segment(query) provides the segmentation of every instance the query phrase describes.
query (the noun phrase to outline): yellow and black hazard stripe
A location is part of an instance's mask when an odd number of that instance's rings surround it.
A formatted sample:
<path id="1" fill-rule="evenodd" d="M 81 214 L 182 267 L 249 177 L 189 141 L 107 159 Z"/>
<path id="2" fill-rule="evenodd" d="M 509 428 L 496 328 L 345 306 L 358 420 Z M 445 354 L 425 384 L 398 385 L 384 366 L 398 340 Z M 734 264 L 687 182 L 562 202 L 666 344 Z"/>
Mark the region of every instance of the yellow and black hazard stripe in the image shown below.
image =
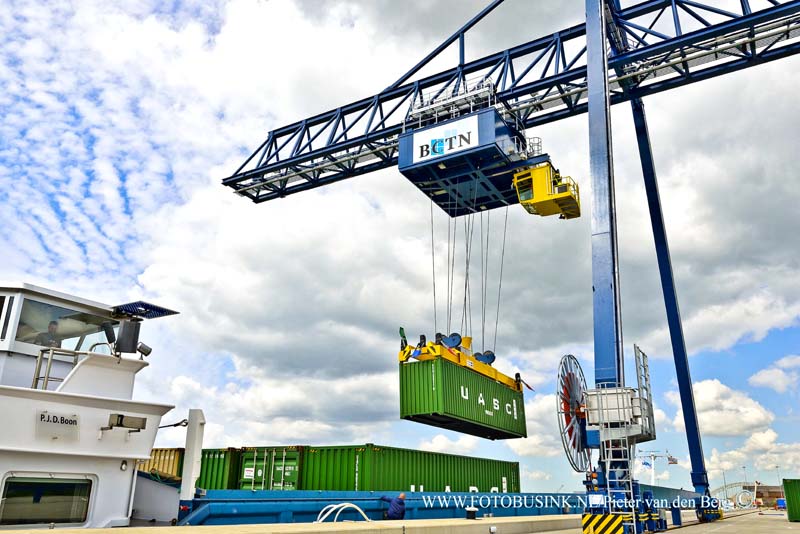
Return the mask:
<path id="1" fill-rule="evenodd" d="M 624 534 L 624 530 L 623 521 L 630 521 L 631 515 L 615 514 L 583 514 L 582 519 L 582 528 L 583 534 Z"/>

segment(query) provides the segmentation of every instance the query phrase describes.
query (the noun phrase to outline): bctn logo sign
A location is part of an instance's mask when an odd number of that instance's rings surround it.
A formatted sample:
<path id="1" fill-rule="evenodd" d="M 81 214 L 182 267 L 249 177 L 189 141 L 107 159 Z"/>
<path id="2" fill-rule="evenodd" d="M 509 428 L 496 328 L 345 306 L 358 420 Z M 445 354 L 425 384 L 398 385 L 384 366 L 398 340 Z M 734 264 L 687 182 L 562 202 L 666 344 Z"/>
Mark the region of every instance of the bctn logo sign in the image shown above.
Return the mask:
<path id="1" fill-rule="evenodd" d="M 453 151 L 457 149 L 462 149 L 472 145 L 472 133 L 474 132 L 470 131 L 465 134 L 455 133 L 445 138 L 431 139 L 429 144 L 423 144 L 419 146 L 419 157 L 424 158 L 430 156 L 438 156 L 443 155 L 447 152 Z"/>
<path id="2" fill-rule="evenodd" d="M 413 133 L 413 163 L 418 163 L 429 159 L 436 158 L 477 146 L 479 142 L 478 125 L 478 117 L 474 115 L 463 119 Z"/>

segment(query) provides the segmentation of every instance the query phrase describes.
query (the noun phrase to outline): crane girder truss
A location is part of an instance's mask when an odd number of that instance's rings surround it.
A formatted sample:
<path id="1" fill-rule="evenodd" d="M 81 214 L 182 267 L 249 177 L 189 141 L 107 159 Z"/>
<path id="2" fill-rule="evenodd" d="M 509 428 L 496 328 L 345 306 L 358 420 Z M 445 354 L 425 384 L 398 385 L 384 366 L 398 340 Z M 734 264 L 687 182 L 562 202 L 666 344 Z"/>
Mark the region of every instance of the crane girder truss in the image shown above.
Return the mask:
<path id="1" fill-rule="evenodd" d="M 474 87 L 492 86 L 494 97 L 492 103 L 517 120 L 525 129 L 585 112 L 587 108 L 586 29 L 583 23 L 553 34 L 403 85 L 391 87 L 376 95 L 272 131 L 254 153 L 223 184 L 258 203 L 396 165 L 399 134 L 416 123 L 410 116 L 411 109 L 461 95 Z M 800 46 L 800 1 L 756 0 L 651 0 L 614 11 L 609 29 L 611 42 L 625 40 L 627 48 L 609 56 L 609 86 L 612 105 L 798 53 Z M 729 11 L 731 3 L 738 5 L 736 11 Z"/>

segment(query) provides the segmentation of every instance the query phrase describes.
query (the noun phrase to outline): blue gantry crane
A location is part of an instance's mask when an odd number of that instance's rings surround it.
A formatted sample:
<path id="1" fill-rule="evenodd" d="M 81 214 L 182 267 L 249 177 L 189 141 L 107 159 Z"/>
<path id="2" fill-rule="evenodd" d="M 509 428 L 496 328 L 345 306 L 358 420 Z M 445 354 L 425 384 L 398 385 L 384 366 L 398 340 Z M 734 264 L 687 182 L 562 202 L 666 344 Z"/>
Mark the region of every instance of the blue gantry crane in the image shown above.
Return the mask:
<path id="1" fill-rule="evenodd" d="M 631 475 L 632 446 L 655 437 L 646 356 L 635 346 L 637 388 L 626 388 L 624 374 L 610 113 L 611 104 L 631 103 L 691 460 L 691 481 L 698 494 L 709 495 L 708 484 L 683 332 L 643 101 L 646 96 L 792 55 L 800 51 L 800 0 L 646 0 L 636 4 L 612 0 L 586 0 L 586 22 L 472 61 L 465 60 L 464 41 L 472 27 L 503 2 L 495 0 L 381 93 L 268 132 L 267 138 L 223 184 L 258 204 L 399 164 L 401 173 L 452 217 L 520 203 L 534 214 L 538 209 L 524 194 L 525 172 L 553 166 L 536 141 L 525 136 L 529 128 L 588 112 L 592 193 L 592 253 L 595 389 L 588 390 L 577 360 L 565 356 L 559 371 L 558 409 L 565 447 L 572 466 L 587 473 L 586 484 L 590 498 L 588 525 L 623 527 L 629 532 L 661 528 L 650 510 L 614 503 L 639 494 Z M 451 68 L 430 76 L 417 76 L 421 69 L 454 43 L 459 47 L 458 62 Z M 565 219 L 580 213 L 577 187 L 571 194 L 573 212 L 560 204 L 558 210 Z M 712 520 L 718 515 L 712 503 L 697 508 L 701 520 Z M 599 450 L 598 464 L 592 466 L 591 450 Z M 557 189 L 569 185 L 553 181 Z"/>

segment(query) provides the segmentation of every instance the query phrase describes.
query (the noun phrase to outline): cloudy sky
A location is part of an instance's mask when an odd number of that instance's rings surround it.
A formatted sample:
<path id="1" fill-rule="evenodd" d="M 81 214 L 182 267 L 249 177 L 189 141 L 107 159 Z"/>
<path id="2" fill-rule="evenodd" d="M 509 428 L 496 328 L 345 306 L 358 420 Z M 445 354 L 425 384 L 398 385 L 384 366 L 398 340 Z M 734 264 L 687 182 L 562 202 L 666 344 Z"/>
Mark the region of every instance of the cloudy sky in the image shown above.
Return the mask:
<path id="1" fill-rule="evenodd" d="M 137 384 L 137 398 L 172 402 L 178 407 L 167 419 L 179 420 L 191 406 L 206 410 L 206 446 L 372 443 L 455 452 L 521 461 L 524 490 L 579 489 L 578 477 L 569 474 L 555 426 L 555 373 L 561 355 L 573 352 L 593 377 L 587 121 L 585 115 L 536 129 L 557 166 L 582 184 L 585 217 L 571 221 L 534 218 L 517 206 L 510 208 L 496 350 L 501 370 L 521 372 L 537 391 L 526 395 L 529 439 L 491 443 L 398 420 L 397 327 L 403 324 L 410 336 L 434 333 L 429 202 L 393 168 L 278 201 L 255 206 L 220 184 L 274 128 L 373 94 L 390 84 L 484 5 L 483 0 L 410 1 L 220 0 L 81 2 L 13 2 L 0 16 L 0 277 L 40 284 L 109 303 L 144 298 L 181 311 L 181 315 L 147 324 L 142 338 L 156 348 Z M 778 464 L 784 476 L 800 477 L 800 322 L 800 183 L 797 179 L 800 59 L 796 57 L 647 98 L 646 102 L 711 483 L 745 477 L 774 484 Z M 664 485 L 689 488 L 688 457 L 629 106 L 620 104 L 613 111 L 625 345 L 630 354 L 635 342 L 649 354 L 660 436 L 645 449 L 671 452 L 682 460 L 677 467 L 658 460 L 655 473 Z M 582 21 L 583 1 L 509 0 L 471 33 L 466 51 L 475 58 Z M 493 336 L 503 211 L 491 215 L 487 338 Z M 446 217 L 437 210 L 434 222 L 439 279 L 438 320 L 445 314 Z M 162 432 L 159 445 L 180 445 L 182 432 Z"/>

